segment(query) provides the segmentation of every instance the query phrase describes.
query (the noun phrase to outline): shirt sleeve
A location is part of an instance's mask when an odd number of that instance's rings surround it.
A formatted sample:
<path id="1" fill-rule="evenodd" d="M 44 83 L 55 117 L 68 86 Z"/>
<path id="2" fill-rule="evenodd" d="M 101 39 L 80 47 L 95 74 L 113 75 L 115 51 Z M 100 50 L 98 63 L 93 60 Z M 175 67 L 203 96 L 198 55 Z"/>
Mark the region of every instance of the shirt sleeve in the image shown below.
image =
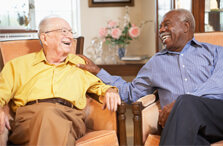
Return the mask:
<path id="1" fill-rule="evenodd" d="M 2 70 L 0 74 L 0 106 L 3 106 L 8 103 L 11 98 L 12 98 L 13 92 L 14 75 L 13 69 L 13 65 L 11 63 L 7 63 Z"/>
<path id="2" fill-rule="evenodd" d="M 198 96 L 203 96 L 208 98 L 223 99 L 223 49 L 222 47 L 218 47 L 216 50 L 216 56 L 215 61 L 216 59 L 215 67 L 211 76 L 202 84 L 196 89 L 194 93 L 191 94 Z"/>
<path id="3" fill-rule="evenodd" d="M 97 75 L 105 84 L 109 84 L 110 85 L 115 86 L 119 89 L 119 93 L 121 98 L 124 102 L 130 103 L 134 102 L 140 98 L 148 94 L 151 94 L 154 90 L 154 88 L 152 88 L 151 80 L 150 80 L 152 75 L 150 63 L 147 63 L 142 67 L 137 76 L 132 82 L 127 82 L 124 80 L 119 76 L 113 76 L 111 75 L 103 69 L 101 69 L 99 73 Z"/>
<path id="4" fill-rule="evenodd" d="M 92 74 L 86 71 L 85 71 L 87 76 L 86 80 L 88 80 L 85 82 L 89 84 L 89 87 L 87 91 L 88 93 L 92 93 L 97 95 L 99 96 L 97 97 L 104 96 L 106 92 L 109 88 L 113 87 L 114 86 L 104 84 L 99 78 Z"/>

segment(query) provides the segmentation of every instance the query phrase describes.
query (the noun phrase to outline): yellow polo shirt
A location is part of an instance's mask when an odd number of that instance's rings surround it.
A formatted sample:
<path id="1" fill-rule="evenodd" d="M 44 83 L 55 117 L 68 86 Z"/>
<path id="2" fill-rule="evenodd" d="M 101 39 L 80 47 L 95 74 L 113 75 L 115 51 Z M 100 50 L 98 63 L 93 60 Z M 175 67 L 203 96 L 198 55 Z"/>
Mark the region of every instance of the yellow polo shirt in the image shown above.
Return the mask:
<path id="1" fill-rule="evenodd" d="M 105 84 L 98 78 L 89 72 L 76 67 L 76 64 L 83 64 L 86 62 L 81 58 L 73 54 L 69 54 L 65 61 L 58 65 L 49 64 L 46 59 L 42 49 L 40 52 L 33 53 L 20 57 L 14 59 L 7 63 L 4 67 L 0 75 L 0 105 L 2 106 L 9 102 L 10 99 L 13 99 L 13 109 L 15 112 L 18 107 L 23 106 L 28 102 L 33 100 L 40 99 L 56 97 L 60 97 L 69 101 L 73 103 L 77 108 L 82 109 L 86 106 L 86 92 L 91 93 L 97 94 L 99 96 L 104 95 L 107 89 L 111 87 L 111 86 Z"/>

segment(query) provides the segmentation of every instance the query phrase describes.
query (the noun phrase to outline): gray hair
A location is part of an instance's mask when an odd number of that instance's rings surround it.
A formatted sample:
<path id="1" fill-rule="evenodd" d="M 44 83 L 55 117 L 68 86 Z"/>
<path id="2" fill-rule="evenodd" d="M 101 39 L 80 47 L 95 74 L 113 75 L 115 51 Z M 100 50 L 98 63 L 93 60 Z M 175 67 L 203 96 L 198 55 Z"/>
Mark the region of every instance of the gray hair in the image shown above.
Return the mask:
<path id="1" fill-rule="evenodd" d="M 40 34 L 46 32 L 47 31 L 50 24 L 49 21 L 51 18 L 61 18 L 62 20 L 62 18 L 56 15 L 49 15 L 51 16 L 44 17 L 40 22 L 38 28 L 38 35 L 40 38 Z"/>
<path id="2" fill-rule="evenodd" d="M 170 11 L 167 13 L 175 12 L 181 16 L 179 16 L 181 19 L 181 21 L 184 21 L 189 23 L 190 25 L 190 31 L 194 33 L 195 31 L 195 20 L 193 14 L 189 11 L 185 9 L 175 9 Z"/>
<path id="3" fill-rule="evenodd" d="M 43 18 L 39 24 L 38 29 L 38 35 L 40 42 L 40 43 L 43 48 L 43 44 L 40 38 L 40 34 L 46 32 L 47 31 L 49 26 L 50 26 L 49 20 L 52 18 L 59 18 L 61 17 L 54 15 L 50 15 L 52 16 L 48 16 L 44 18 Z"/>

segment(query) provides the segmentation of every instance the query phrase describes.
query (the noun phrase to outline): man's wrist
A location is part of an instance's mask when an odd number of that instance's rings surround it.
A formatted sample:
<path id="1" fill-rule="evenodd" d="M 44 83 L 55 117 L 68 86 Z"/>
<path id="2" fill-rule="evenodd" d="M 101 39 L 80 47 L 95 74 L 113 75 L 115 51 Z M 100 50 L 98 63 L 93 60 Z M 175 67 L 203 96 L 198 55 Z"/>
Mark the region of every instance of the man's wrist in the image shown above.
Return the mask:
<path id="1" fill-rule="evenodd" d="M 96 75 L 100 72 L 101 68 L 97 67 L 96 67 L 94 75 L 95 74 Z"/>
<path id="2" fill-rule="evenodd" d="M 115 87 L 111 86 L 113 87 L 108 88 L 106 92 L 114 92 L 118 93 L 118 89 L 119 88 Z"/>

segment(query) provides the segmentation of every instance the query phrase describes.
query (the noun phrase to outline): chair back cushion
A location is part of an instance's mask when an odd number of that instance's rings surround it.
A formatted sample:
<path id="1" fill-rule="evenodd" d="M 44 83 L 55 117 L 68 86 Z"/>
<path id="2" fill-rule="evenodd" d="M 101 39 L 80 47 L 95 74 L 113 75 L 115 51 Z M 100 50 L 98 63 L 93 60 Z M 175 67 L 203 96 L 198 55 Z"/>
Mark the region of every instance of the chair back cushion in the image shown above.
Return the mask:
<path id="1" fill-rule="evenodd" d="M 20 56 L 26 55 L 26 54 L 39 51 L 41 48 L 40 41 L 37 39 L 33 39 L 35 40 L 23 40 L 9 41 L 1 42 L 0 45 L 2 56 L 3 62 L 4 64 L 12 59 L 13 59 Z"/>
<path id="2" fill-rule="evenodd" d="M 194 35 L 195 39 L 201 42 L 209 43 L 211 44 L 223 46 L 223 32 L 205 32 L 203 33 L 195 33 Z"/>
<path id="3" fill-rule="evenodd" d="M 10 60 L 20 56 L 26 55 L 26 54 L 39 51 L 43 47 L 40 44 L 40 43 L 39 39 L 33 39 L 31 40 L 20 40 L 8 41 L 4 41 L 0 42 L 0 48 L 3 64 L 3 65 Z M 76 48 L 76 39 L 74 39 L 73 47 L 71 48 Z M 73 49 L 72 52 L 75 53 L 76 49 Z"/>

